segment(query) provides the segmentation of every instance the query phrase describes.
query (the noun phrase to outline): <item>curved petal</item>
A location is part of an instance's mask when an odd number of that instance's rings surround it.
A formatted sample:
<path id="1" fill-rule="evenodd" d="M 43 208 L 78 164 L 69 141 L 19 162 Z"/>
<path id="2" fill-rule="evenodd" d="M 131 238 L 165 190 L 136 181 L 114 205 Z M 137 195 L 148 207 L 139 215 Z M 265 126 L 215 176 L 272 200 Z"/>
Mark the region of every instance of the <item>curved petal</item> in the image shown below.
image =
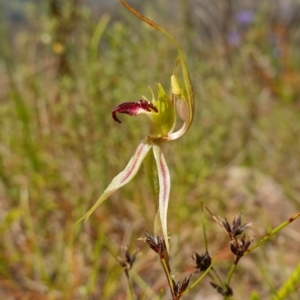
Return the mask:
<path id="1" fill-rule="evenodd" d="M 187 131 L 188 127 L 187 128 L 187 123 L 183 123 L 182 127 L 178 130 L 175 132 L 168 134 L 168 136 L 164 138 L 165 140 L 170 141 L 175 140 L 182 136 Z"/>
<path id="2" fill-rule="evenodd" d="M 100 205 L 112 194 L 120 188 L 132 180 L 132 179 L 136 174 L 140 167 L 142 162 L 153 145 L 147 143 L 143 141 L 138 147 L 136 151 L 123 171 L 117 175 L 99 198 L 89 211 L 77 222 L 79 222 L 83 220 L 87 220 L 94 211 Z"/>
<path id="3" fill-rule="evenodd" d="M 175 132 L 169 133 L 165 140 L 169 141 L 177 139 L 187 132 L 193 120 L 194 112 L 194 100 L 193 91 L 186 65 L 182 61 L 182 71 L 184 78 L 184 85 L 178 81 L 174 74 L 171 78 L 171 85 L 173 98 L 175 102 L 177 113 L 180 119 L 184 122 L 181 128 Z M 183 72 L 186 71 L 186 73 Z"/>
<path id="4" fill-rule="evenodd" d="M 159 184 L 159 211 L 162 229 L 162 233 L 165 240 L 166 247 L 169 254 L 169 247 L 167 227 L 167 213 L 169 198 L 171 183 L 169 170 L 163 154 L 159 145 L 153 144 L 153 151 L 157 167 L 158 176 Z"/>

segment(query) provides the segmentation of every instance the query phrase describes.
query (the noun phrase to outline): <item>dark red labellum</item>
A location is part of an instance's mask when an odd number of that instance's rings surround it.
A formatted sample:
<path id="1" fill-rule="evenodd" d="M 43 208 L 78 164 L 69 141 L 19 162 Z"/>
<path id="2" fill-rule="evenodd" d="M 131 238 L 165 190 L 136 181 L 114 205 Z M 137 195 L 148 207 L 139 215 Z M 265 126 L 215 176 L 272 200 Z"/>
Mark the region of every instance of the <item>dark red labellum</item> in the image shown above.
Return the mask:
<path id="1" fill-rule="evenodd" d="M 149 112 L 152 110 L 157 113 L 159 111 L 158 110 L 152 103 L 145 100 L 140 100 L 137 102 L 125 102 L 119 105 L 112 110 L 112 116 L 115 121 L 119 123 L 121 123 L 117 116 L 117 113 L 123 113 L 127 114 L 131 116 L 136 116 L 140 109 L 142 109 Z"/>

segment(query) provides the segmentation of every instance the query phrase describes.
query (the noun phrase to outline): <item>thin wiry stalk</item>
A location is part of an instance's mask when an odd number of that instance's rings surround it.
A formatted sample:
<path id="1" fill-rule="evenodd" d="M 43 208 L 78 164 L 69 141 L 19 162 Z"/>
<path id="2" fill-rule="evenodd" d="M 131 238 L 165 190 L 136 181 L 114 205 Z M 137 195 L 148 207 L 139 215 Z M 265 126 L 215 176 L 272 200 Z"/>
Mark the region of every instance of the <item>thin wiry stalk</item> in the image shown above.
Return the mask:
<path id="1" fill-rule="evenodd" d="M 213 273 L 214 273 L 222 287 L 224 287 L 224 283 L 214 268 L 211 269 Z M 210 272 L 209 275 L 211 275 Z M 213 278 L 212 275 L 211 278 Z"/>
<path id="2" fill-rule="evenodd" d="M 233 263 L 229 271 L 227 276 L 226 283 L 229 287 L 230 285 L 230 283 L 235 270 L 237 265 L 234 263 Z"/>
<path id="3" fill-rule="evenodd" d="M 128 296 L 127 296 L 129 300 L 134 300 L 134 295 L 133 288 L 130 275 L 128 274 L 130 273 L 126 273 L 125 276 L 127 280 L 128 288 Z"/>
<path id="4" fill-rule="evenodd" d="M 299 212 L 284 222 L 267 234 L 260 240 L 255 244 L 244 252 L 244 256 L 248 254 L 257 248 L 262 244 L 267 241 L 288 225 L 299 217 L 300 217 L 300 212 Z"/>
<path id="5" fill-rule="evenodd" d="M 203 202 L 201 202 L 201 212 L 202 212 L 201 216 L 202 222 L 203 234 L 204 238 L 205 246 L 206 253 L 208 253 L 208 245 L 206 232 L 205 221 L 204 211 L 203 206 Z"/>
<path id="6" fill-rule="evenodd" d="M 158 296 L 156 294 L 145 280 L 133 269 L 131 271 L 131 277 L 134 282 L 135 282 L 143 292 L 143 300 L 145 297 L 149 297 L 146 299 L 154 299 Z"/>
<path id="7" fill-rule="evenodd" d="M 165 273 L 167 278 L 169 287 L 172 295 L 173 300 L 175 296 L 174 294 L 174 290 L 172 278 L 169 270 L 170 269 L 166 262 L 165 258 L 161 257 L 161 262 Z"/>

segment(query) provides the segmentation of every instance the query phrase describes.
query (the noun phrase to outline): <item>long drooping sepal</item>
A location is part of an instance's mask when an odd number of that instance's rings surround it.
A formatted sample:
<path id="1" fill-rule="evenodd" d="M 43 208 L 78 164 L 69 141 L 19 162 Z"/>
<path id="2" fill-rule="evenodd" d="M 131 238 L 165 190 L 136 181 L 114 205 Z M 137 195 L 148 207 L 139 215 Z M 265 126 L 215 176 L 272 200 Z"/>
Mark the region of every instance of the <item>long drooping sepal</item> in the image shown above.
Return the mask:
<path id="1" fill-rule="evenodd" d="M 184 88 L 183 86 L 179 94 L 176 95 L 182 102 L 179 109 L 184 109 L 187 113 L 182 128 L 178 130 L 178 132 L 171 133 L 167 139 L 168 140 L 173 140 L 183 135 L 189 128 L 193 120 L 195 103 L 194 102 L 194 96 L 192 84 L 188 70 L 184 55 L 177 42 L 171 35 L 155 22 L 149 19 L 137 11 L 123 0 L 119 0 L 130 12 L 149 25 L 153 27 L 157 30 L 163 33 L 173 44 L 176 48 L 179 55 L 179 59 L 181 64 Z"/>
<path id="2" fill-rule="evenodd" d="M 135 153 L 132 157 L 127 165 L 124 170 L 115 177 L 110 184 L 96 202 L 92 207 L 78 222 L 83 220 L 87 220 L 94 211 L 100 205 L 112 194 L 120 188 L 130 182 L 135 175 L 138 171 L 143 161 L 150 149 L 151 149 L 152 145 L 144 141 L 138 146 L 138 147 Z"/>
<path id="3" fill-rule="evenodd" d="M 171 183 L 169 170 L 163 154 L 159 145 L 154 144 L 153 147 L 154 158 L 155 158 L 157 169 L 159 185 L 159 212 L 162 230 L 162 233 L 164 237 L 168 254 L 169 252 L 168 232 L 167 229 L 167 214 L 169 198 Z"/>

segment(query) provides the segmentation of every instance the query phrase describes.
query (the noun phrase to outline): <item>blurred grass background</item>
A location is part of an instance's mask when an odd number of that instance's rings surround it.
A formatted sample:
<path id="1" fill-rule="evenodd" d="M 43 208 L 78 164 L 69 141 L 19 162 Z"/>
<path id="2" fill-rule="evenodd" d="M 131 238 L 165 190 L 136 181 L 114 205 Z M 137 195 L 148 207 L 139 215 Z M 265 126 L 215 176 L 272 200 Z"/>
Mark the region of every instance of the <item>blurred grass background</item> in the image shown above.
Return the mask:
<path id="1" fill-rule="evenodd" d="M 115 257 L 124 255 L 123 246 L 128 246 L 131 251 L 139 248 L 141 253 L 132 271 L 134 287 L 141 299 L 153 299 L 167 286 L 159 263 L 143 242 L 137 240 L 147 230 L 151 232 L 155 213 L 148 186 L 142 170 L 134 180 L 115 194 L 95 212 L 87 223 L 74 225 L 95 201 L 113 177 L 124 167 L 147 130 L 143 118 L 122 117 L 124 123 L 118 124 L 111 119 L 111 109 L 121 102 L 139 100 L 142 94 L 149 96 L 148 86 L 160 82 L 168 88 L 177 53 L 165 37 L 129 14 L 117 1 L 58 0 L 40 1 L 1 1 L 0 87 L 0 299 L 126 299 L 127 286 Z M 164 27 L 178 40 L 186 55 L 195 91 L 196 111 L 194 122 L 189 132 L 179 141 L 165 145 L 164 150 L 172 178 L 172 186 L 168 220 L 171 237 L 172 266 L 177 278 L 181 279 L 193 271 L 192 253 L 205 251 L 201 222 L 200 201 L 215 214 L 231 220 L 243 211 L 244 222 L 253 222 L 249 235 L 256 240 L 300 210 L 300 55 L 300 7 L 298 1 L 261 1 L 201 0 L 177 1 L 129 1 L 132 5 Z M 263 299 L 271 299 L 299 262 L 300 244 L 299 220 L 242 261 L 232 281 L 232 287 L 237 300 L 256 292 Z M 208 215 L 207 232 L 210 253 L 219 253 L 218 269 L 225 276 L 232 262 L 227 238 Z M 207 279 L 204 283 L 189 299 L 221 299 L 209 285 Z M 288 299 L 300 299 L 299 289 L 290 294 Z"/>

